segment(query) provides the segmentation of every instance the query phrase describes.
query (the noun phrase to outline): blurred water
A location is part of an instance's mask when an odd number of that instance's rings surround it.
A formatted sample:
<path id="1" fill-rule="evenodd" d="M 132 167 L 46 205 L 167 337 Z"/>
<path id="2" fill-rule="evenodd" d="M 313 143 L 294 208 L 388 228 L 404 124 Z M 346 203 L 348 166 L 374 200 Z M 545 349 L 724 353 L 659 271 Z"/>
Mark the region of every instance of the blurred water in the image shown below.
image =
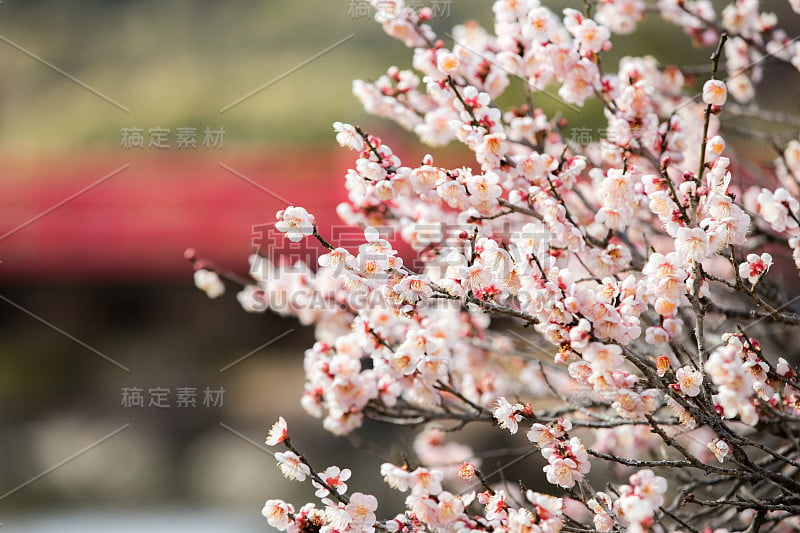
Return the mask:
<path id="1" fill-rule="evenodd" d="M 267 532 L 273 531 L 259 514 L 257 510 L 250 513 L 242 512 L 238 513 L 197 509 L 159 510 L 151 512 L 135 511 L 83 511 L 31 516 L 4 517 L 1 530 L 5 533 L 179 533 L 185 532 L 198 533 L 224 532 L 231 533 Z"/>

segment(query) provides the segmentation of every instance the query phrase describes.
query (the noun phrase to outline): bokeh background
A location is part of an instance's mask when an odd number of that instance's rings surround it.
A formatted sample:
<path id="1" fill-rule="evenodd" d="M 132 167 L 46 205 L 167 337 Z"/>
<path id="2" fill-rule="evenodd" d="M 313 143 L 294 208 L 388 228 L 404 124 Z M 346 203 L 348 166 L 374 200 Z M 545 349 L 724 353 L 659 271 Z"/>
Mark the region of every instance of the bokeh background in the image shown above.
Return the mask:
<path id="1" fill-rule="evenodd" d="M 260 510 L 266 498 L 284 496 L 300 504 L 312 491 L 281 478 L 271 457 L 259 447 L 269 426 L 281 413 L 289 420 L 295 441 L 322 467 L 332 463 L 353 468 L 351 487 L 378 492 L 389 507 L 396 502 L 376 480 L 376 466 L 412 442 L 412 433 L 368 426 L 355 437 L 375 444 L 368 451 L 326 434 L 300 408 L 303 350 L 313 342 L 311 331 L 292 320 L 241 312 L 232 293 L 212 302 L 194 288 L 184 250 L 189 247 L 228 270 L 246 274 L 246 258 L 257 244 L 270 249 L 259 230 L 287 202 L 308 207 L 324 226 L 336 224 L 335 204 L 343 199 L 342 178 L 352 155 L 336 147 L 330 123 L 337 120 L 359 124 L 387 138 L 406 161 L 418 161 L 426 151 L 395 126 L 367 116 L 349 90 L 352 78 L 375 79 L 391 64 L 410 67 L 410 51 L 381 33 L 364 1 L 127 0 L 2 0 L 0 12 L 0 288 L 0 518 L 4 531 L 266 531 Z M 619 38 L 606 63 L 645 47 L 666 62 L 704 66 L 709 51 L 690 48 L 675 29 L 653 20 L 638 37 Z M 442 30 L 466 19 L 491 20 L 489 1 L 453 0 L 432 24 Z M 601 109 L 590 104 L 579 114 L 561 110 L 576 125 L 601 128 Z M 177 147 L 178 128 L 196 128 L 196 147 Z M 125 146 L 125 129 L 142 129 L 145 147 Z M 178 406 L 178 388 L 196 389 L 195 407 Z M 168 129 L 165 148 L 150 147 L 149 129 Z M 152 389 L 167 389 L 166 407 L 149 406 Z M 125 392 L 142 391 L 144 407 L 125 406 Z M 204 146 L 205 129 L 223 132 L 213 145 Z M 450 148 L 445 157 L 468 164 L 459 148 Z M 217 391 L 216 406 L 204 401 L 204 390 Z M 557 100 L 540 102 L 550 114 L 560 108 Z"/>

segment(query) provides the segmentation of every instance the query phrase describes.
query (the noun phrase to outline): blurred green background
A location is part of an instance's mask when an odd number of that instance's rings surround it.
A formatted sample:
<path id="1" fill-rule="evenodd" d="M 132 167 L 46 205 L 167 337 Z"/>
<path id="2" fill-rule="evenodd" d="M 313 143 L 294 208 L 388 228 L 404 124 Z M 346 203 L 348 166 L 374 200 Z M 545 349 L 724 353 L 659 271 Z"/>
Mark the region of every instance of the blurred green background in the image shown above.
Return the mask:
<path id="1" fill-rule="evenodd" d="M 392 64 L 410 67 L 410 53 L 401 43 L 386 37 L 369 16 L 360 16 L 365 0 L 335 0 L 326 2 L 177 0 L 164 2 L 140 0 L 58 2 L 45 0 L 5 1 L 0 6 L 2 35 L 82 80 L 130 110 L 127 114 L 6 45 L 1 50 L 5 76 L 0 91 L 2 126 L 0 141 L 5 148 L 35 152 L 88 147 L 114 149 L 119 145 L 119 128 L 138 124 L 142 127 L 177 127 L 194 124 L 225 125 L 228 141 L 259 147 L 290 143 L 330 142 L 330 123 L 345 118 L 362 124 L 368 118 L 350 93 L 351 79 L 374 79 Z M 642 52 L 645 37 L 647 50 L 664 61 L 705 64 L 707 53 L 692 48 L 672 27 L 654 20 L 637 36 L 615 37 L 615 47 L 603 59 L 611 69 L 621 55 Z M 491 2 L 480 0 L 450 0 L 449 16 L 434 18 L 432 25 L 444 35 L 454 24 L 472 18 L 486 25 L 491 21 Z M 252 90 L 287 72 L 313 55 L 352 34 L 354 38 L 256 96 L 220 115 L 219 110 Z M 563 5 L 582 9 L 582 2 L 559 1 L 546 3 L 558 11 Z M 561 108 L 559 102 L 542 97 L 541 104 L 550 112 Z M 584 114 L 596 114 L 599 108 L 592 106 Z"/>
<path id="2" fill-rule="evenodd" d="M 114 225 L 125 213 L 75 201 L 48 218 L 0 241 L 0 517 L 4 531 L 266 531 L 259 513 L 265 499 L 282 496 L 301 504 L 313 491 L 281 478 L 271 457 L 258 447 L 279 413 L 287 417 L 296 442 L 321 468 L 331 464 L 353 467 L 352 489 L 377 492 L 394 512 L 400 499 L 376 482 L 379 462 L 398 458 L 398 449 L 412 441 L 412 433 L 368 426 L 358 436 L 377 440 L 379 451 L 356 452 L 347 440 L 332 438 L 300 410 L 303 350 L 313 342 L 311 331 L 292 320 L 242 313 L 231 294 L 213 303 L 192 287 L 191 267 L 159 275 L 158 257 L 147 259 L 153 269 L 129 268 L 98 277 L 88 268 L 99 256 L 122 253 L 112 241 L 61 263 L 49 255 L 29 276 L 16 260 L 29 247 L 57 247 L 64 242 L 58 233 L 35 233 L 38 224 L 74 224 L 79 203 L 87 231 Z M 341 177 L 342 154 L 334 148 L 331 123 L 339 119 L 387 133 L 404 149 L 423 154 L 399 128 L 367 116 L 349 90 L 353 78 L 376 79 L 391 64 L 409 68 L 411 54 L 402 44 L 386 37 L 370 17 L 357 16 L 360 2 L 157 0 L 104 1 L 4 0 L 0 4 L 0 56 L 0 172 L 4 233 L 40 210 L 25 203 L 20 187 L 46 197 L 56 184 L 96 161 L 139 164 L 154 174 L 141 191 L 155 203 L 178 186 L 190 190 L 205 177 L 176 171 L 196 160 L 218 162 L 203 151 L 130 153 L 120 146 L 122 128 L 224 127 L 226 160 L 258 161 L 261 154 L 281 154 L 318 164 L 314 180 L 325 179 L 330 189 L 340 189 Z M 705 64 L 709 51 L 692 49 L 676 29 L 654 19 L 635 37 L 620 37 L 604 61 L 611 66 L 624 54 L 648 52 L 670 63 Z M 178 387 L 225 389 L 223 404 L 212 407 L 178 408 L 123 407 L 123 388 L 169 388 L 173 396 Z M 490 1 L 452 0 L 449 16 L 432 21 L 442 31 L 468 18 L 491 21 Z M 162 254 L 164 262 L 180 261 L 184 247 L 227 240 L 204 227 L 194 236 L 188 230 Z M 264 185 L 291 186 L 302 196 L 306 175 L 288 172 L 265 177 Z M 586 126 L 601 127 L 599 106 L 592 104 L 578 114 L 562 109 L 567 117 Z M 44 60 L 126 108 L 126 112 L 42 64 Z M 244 269 L 249 227 L 245 223 L 234 269 Z M 287 76 L 222 114 L 219 110 L 287 72 Z M 302 68 L 295 67 L 351 34 L 352 38 Z M 66 188 L 75 192 L 101 174 L 88 174 Z M 242 185 L 228 176 L 214 194 Z M 145 200 L 136 213 L 145 221 L 154 216 Z M 277 208 L 264 196 L 263 223 Z M 540 102 L 550 114 L 558 109 L 558 102 L 543 98 Z M 582 9 L 582 1 L 547 4 Z M 128 373 L 103 358 L 109 357 L 129 369 Z M 273 159 L 264 159 L 258 169 L 271 167 Z M 47 196 L 44 207 L 63 200 Z M 541 465 L 531 463 L 528 470 L 541 473 Z"/>

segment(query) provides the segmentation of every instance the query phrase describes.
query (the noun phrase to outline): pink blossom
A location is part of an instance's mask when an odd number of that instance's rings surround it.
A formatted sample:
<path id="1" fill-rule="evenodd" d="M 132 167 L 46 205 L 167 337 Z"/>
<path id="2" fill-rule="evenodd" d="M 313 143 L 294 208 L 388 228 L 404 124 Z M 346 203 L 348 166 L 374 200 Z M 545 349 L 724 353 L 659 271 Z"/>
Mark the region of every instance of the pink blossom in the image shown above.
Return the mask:
<path id="1" fill-rule="evenodd" d="M 576 44 L 581 52 L 598 52 L 610 47 L 610 41 L 608 41 L 610 34 L 609 30 L 590 19 L 583 19 L 573 33 L 575 37 Z"/>
<path id="2" fill-rule="evenodd" d="M 619 346 L 612 344 L 603 344 L 594 342 L 589 344 L 582 354 L 584 360 L 590 363 L 594 371 L 608 371 L 618 369 L 623 363 L 622 350 Z"/>
<path id="3" fill-rule="evenodd" d="M 460 64 L 458 56 L 452 53 L 444 52 L 446 53 L 439 53 L 437 56 L 437 68 L 445 74 L 448 75 L 455 73 L 458 69 Z"/>
<path id="4" fill-rule="evenodd" d="M 703 381 L 703 373 L 699 370 L 686 366 L 676 370 L 676 375 L 681 392 L 691 397 L 696 396 L 700 393 L 700 387 Z"/>
<path id="5" fill-rule="evenodd" d="M 351 470 L 332 465 L 312 478 L 310 464 L 294 448 L 274 456 L 287 479 L 310 480 L 323 507 L 307 504 L 298 510 L 281 500 L 269 500 L 262 511 L 271 526 L 293 533 L 476 531 L 557 533 L 566 529 L 641 533 L 675 529 L 712 530 L 719 516 L 702 511 L 705 504 L 673 505 L 686 485 L 679 474 L 680 454 L 663 452 L 681 446 L 702 462 L 724 461 L 740 437 L 759 440 L 762 418 L 772 427 L 800 416 L 800 396 L 784 338 L 771 330 L 792 325 L 791 284 L 760 283 L 773 264 L 800 264 L 800 140 L 788 140 L 772 163 L 747 161 L 737 145 L 737 165 L 729 159 L 729 126 L 746 117 L 748 130 L 774 122 L 755 105 L 722 111 L 729 95 L 740 104 L 752 101 L 763 83 L 761 58 L 800 67 L 800 46 L 756 0 L 739 0 L 723 7 L 705 0 L 605 0 L 557 14 L 537 0 L 492 1 L 493 19 L 488 27 L 471 21 L 442 32 L 431 21 L 441 13 L 403 0 L 369 1 L 385 32 L 413 48 L 410 69 L 392 67 L 351 87 L 367 112 L 391 120 L 431 146 L 461 143 L 454 160 L 404 146 L 396 151 L 382 138 L 340 121 L 333 124 L 337 144 L 356 152 L 343 177 L 346 199 L 335 208 L 343 221 L 364 236 L 320 228 L 304 207 L 291 206 L 277 214 L 276 229 L 295 243 L 310 235 L 334 245 L 312 260 L 251 257 L 250 282 L 235 296 L 248 312 L 272 311 L 314 327 L 315 342 L 301 360 L 306 379 L 300 405 L 334 435 L 346 435 L 370 420 L 420 428 L 409 451 L 398 440 L 390 451 L 402 464 L 382 463 L 379 472 L 390 487 L 405 493 L 405 510 L 379 522 L 376 496 L 347 492 Z M 614 33 L 631 33 L 647 13 L 672 23 L 698 46 L 711 49 L 728 33 L 715 74 L 729 77 L 704 82 L 701 102 L 691 96 L 692 74 L 643 52 L 608 55 Z M 520 489 L 507 467 L 526 452 L 472 448 L 449 435 L 491 412 L 486 439 L 524 427 L 529 444 L 544 457 L 543 472 L 557 497 Z M 767 503 L 782 493 L 742 461 L 705 478 L 703 498 L 714 503 L 730 530 L 746 528 L 755 516 L 741 493 L 727 493 L 729 481 L 744 474 Z M 593 127 L 577 135 L 583 121 L 542 99 L 554 87 L 564 102 L 603 111 L 603 135 Z M 195 284 L 211 297 L 221 296 L 226 285 L 195 258 Z M 755 338 L 724 333 L 749 313 L 759 318 L 748 333 L 769 339 L 763 350 Z M 265 439 L 268 445 L 288 444 L 287 422 L 280 417 Z M 788 529 L 797 525 L 779 511 L 762 517 Z M 787 476 L 786 460 L 767 456 L 775 476 Z M 768 444 L 794 457 L 779 431 Z M 601 464 L 605 493 L 587 475 Z M 748 446 L 756 467 L 768 451 Z M 478 477 L 482 456 L 490 469 Z M 658 465 L 657 473 L 634 465 Z M 580 440 L 593 438 L 593 451 Z"/>
<path id="6" fill-rule="evenodd" d="M 304 236 L 311 235 L 314 230 L 315 220 L 314 216 L 310 214 L 302 207 L 298 207 L 290 206 L 283 210 L 277 212 L 276 217 L 277 221 L 275 226 L 278 231 L 285 233 L 287 238 L 293 242 L 298 242 L 302 240 Z"/>
<path id="7" fill-rule="evenodd" d="M 298 481 L 303 481 L 311 474 L 310 469 L 294 452 L 287 451 L 285 452 L 279 452 L 275 454 L 275 458 L 281 471 L 286 478 Z"/>
<path id="8" fill-rule="evenodd" d="M 412 480 L 410 473 L 404 469 L 388 463 L 383 463 L 380 468 L 380 472 L 383 477 L 385 482 L 392 488 L 399 491 L 404 492 L 408 490 L 411 484 Z"/>
<path id="9" fill-rule="evenodd" d="M 549 448 L 546 458 L 548 461 L 548 465 L 544 467 L 547 479 L 551 483 L 566 488 L 570 488 L 574 486 L 576 482 L 582 481 L 585 474 L 590 471 L 590 465 L 588 461 L 588 454 L 584 446 L 577 437 L 572 437 L 561 450 Z"/>
<path id="10" fill-rule="evenodd" d="M 762 253 L 760 256 L 756 254 L 747 254 L 747 261 L 740 264 L 738 269 L 740 277 L 746 279 L 752 284 L 756 284 L 767 271 L 768 271 L 772 264 L 772 256 L 768 253 Z"/>
<path id="11" fill-rule="evenodd" d="M 576 481 L 581 481 L 584 477 L 578 470 L 578 466 L 576 462 L 569 458 L 563 458 L 555 456 L 550 456 L 552 458 L 544 468 L 548 482 L 564 488 L 571 488 L 575 485 Z"/>
<path id="12" fill-rule="evenodd" d="M 507 518 L 507 511 L 506 494 L 504 490 L 499 490 L 490 495 L 485 505 L 486 506 L 485 515 L 488 520 L 501 519 Z"/>
<path id="13" fill-rule="evenodd" d="M 337 132 L 336 139 L 340 146 L 349 148 L 356 151 L 361 151 L 364 147 L 364 142 L 362 137 L 352 125 L 339 122 L 333 122 L 333 129 Z"/>
<path id="14" fill-rule="evenodd" d="M 493 415 L 498 422 L 501 428 L 507 429 L 511 434 L 515 434 L 518 430 L 518 423 L 522 418 L 520 412 L 524 407 L 520 404 L 511 405 L 505 397 L 501 397 L 497 400 Z"/>
<path id="15" fill-rule="evenodd" d="M 667 480 L 660 476 L 655 475 L 653 471 L 649 469 L 643 469 L 631 475 L 629 479 L 631 484 L 634 488 L 636 494 L 650 502 L 653 508 L 659 508 L 663 503 L 663 496 L 666 492 L 668 487 Z"/>
<path id="16" fill-rule="evenodd" d="M 464 462 L 461 466 L 459 470 L 459 477 L 466 481 L 470 481 L 474 477 L 476 468 L 473 464 L 468 462 Z"/>
<path id="17" fill-rule="evenodd" d="M 709 256 L 711 251 L 708 234 L 701 228 L 691 228 L 682 227 L 677 230 L 675 249 L 679 256 L 689 263 L 701 261 Z"/>
<path id="18" fill-rule="evenodd" d="M 219 277 L 217 273 L 206 269 L 199 269 L 194 272 L 194 282 L 196 287 L 205 292 L 208 297 L 213 299 L 223 295 L 225 291 L 225 286 Z"/>
<path id="19" fill-rule="evenodd" d="M 711 79 L 705 82 L 702 91 L 702 96 L 703 102 L 709 105 L 722 106 L 724 105 L 727 99 L 727 89 L 725 83 L 720 80 Z"/>
<path id="20" fill-rule="evenodd" d="M 350 495 L 349 503 L 345 504 L 345 510 L 350 517 L 349 526 L 351 530 L 367 533 L 372 533 L 375 529 L 376 516 L 374 512 L 377 508 L 378 504 L 375 496 L 365 494 L 356 492 Z"/>
<path id="21" fill-rule="evenodd" d="M 266 501 L 261 514 L 266 518 L 270 526 L 280 531 L 285 531 L 289 525 L 292 519 L 291 515 L 294 514 L 294 507 L 281 500 L 273 499 Z"/>
<path id="22" fill-rule="evenodd" d="M 269 431 L 268 435 L 265 442 L 268 446 L 274 446 L 281 442 L 285 441 L 288 437 L 287 423 L 283 417 L 281 416 L 273 425 Z"/>
<path id="23" fill-rule="evenodd" d="M 315 496 L 322 498 L 328 496 L 331 488 L 339 494 L 344 494 L 347 490 L 347 486 L 345 482 L 350 478 L 352 472 L 348 469 L 341 469 L 336 466 L 330 466 L 324 471 L 319 473 L 320 478 L 324 481 L 327 487 L 320 484 L 315 480 L 312 480 L 312 484 L 316 489 Z"/>
<path id="24" fill-rule="evenodd" d="M 708 449 L 712 452 L 719 462 L 723 462 L 730 450 L 728 444 L 724 441 L 720 439 L 716 439 L 711 442 L 707 444 Z"/>
<path id="25" fill-rule="evenodd" d="M 438 495 L 442 490 L 441 482 L 443 478 L 443 473 L 438 470 L 432 470 L 422 467 L 418 467 L 409 475 L 409 483 L 412 493 L 416 495 Z"/>

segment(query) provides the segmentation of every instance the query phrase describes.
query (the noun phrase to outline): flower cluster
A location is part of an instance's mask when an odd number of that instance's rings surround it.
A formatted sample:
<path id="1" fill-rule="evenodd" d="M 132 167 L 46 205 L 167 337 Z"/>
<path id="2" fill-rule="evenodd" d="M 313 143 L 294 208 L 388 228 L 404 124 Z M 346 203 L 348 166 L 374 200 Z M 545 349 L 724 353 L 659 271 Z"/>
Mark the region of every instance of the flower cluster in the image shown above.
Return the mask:
<path id="1" fill-rule="evenodd" d="M 594 513 L 593 521 L 596 531 L 605 532 L 613 531 L 615 524 L 613 516 L 631 532 L 650 531 L 656 513 L 664 502 L 664 494 L 667 488 L 667 482 L 663 477 L 657 476 L 650 469 L 644 469 L 630 476 L 628 484 L 620 486 L 616 499 L 604 492 L 599 492 L 588 504 Z"/>
<path id="2" fill-rule="evenodd" d="M 293 242 L 314 238 L 326 249 L 315 265 L 283 263 L 252 255 L 251 277 L 236 296 L 247 312 L 273 311 L 315 326 L 316 342 L 305 352 L 302 406 L 336 436 L 358 431 L 366 419 L 421 428 L 406 463 L 383 463 L 379 473 L 390 487 L 406 494 L 402 513 L 379 520 L 375 496 L 349 490 L 351 470 L 333 465 L 318 473 L 294 447 L 282 418 L 270 431 L 266 443 L 288 447 L 274 456 L 286 478 L 312 483 L 320 502 L 298 508 L 279 500 L 268 500 L 263 513 L 272 527 L 291 532 L 420 531 L 464 532 L 653 531 L 789 531 L 798 526 L 800 485 L 793 473 L 800 465 L 800 383 L 792 366 L 799 359 L 791 328 L 800 325 L 800 312 L 791 293 L 800 263 L 800 140 L 781 142 L 765 134 L 777 152 L 773 172 L 737 159 L 736 134 L 750 134 L 741 121 L 800 123 L 797 118 L 739 105 L 753 102 L 767 59 L 800 70 L 800 47 L 755 0 L 734 0 L 719 11 L 707 0 L 660 0 L 652 7 L 639 0 L 607 0 L 557 12 L 535 0 L 496 0 L 493 29 L 469 21 L 452 29 L 448 47 L 429 24 L 430 9 L 415 10 L 401 0 L 373 1 L 377 20 L 388 34 L 414 50 L 409 70 L 393 66 L 373 81 L 354 81 L 353 92 L 368 112 L 393 120 L 431 147 L 460 143 L 472 159 L 452 168 L 430 154 L 412 163 L 380 138 L 344 121 L 333 124 L 336 141 L 355 158 L 344 178 L 347 200 L 336 207 L 341 219 L 364 232 L 357 246 L 338 245 L 302 206 L 279 211 L 275 228 Z M 696 45 L 712 51 L 708 70 L 667 65 L 646 54 L 606 54 L 647 18 L 659 16 L 682 29 Z M 491 474 L 481 472 L 480 449 L 444 437 L 469 424 L 485 424 L 542 456 L 522 451 Z M 564 106 L 599 105 L 608 136 L 590 144 L 576 144 L 567 134 L 568 121 L 540 102 L 553 89 Z M 195 258 L 195 283 L 212 298 L 223 294 L 225 273 Z M 534 469 L 510 468 L 531 454 Z M 521 93 L 526 103 L 501 107 Z M 524 488 L 538 482 L 552 495 Z M 390 240 L 386 227 L 405 245 Z"/>

